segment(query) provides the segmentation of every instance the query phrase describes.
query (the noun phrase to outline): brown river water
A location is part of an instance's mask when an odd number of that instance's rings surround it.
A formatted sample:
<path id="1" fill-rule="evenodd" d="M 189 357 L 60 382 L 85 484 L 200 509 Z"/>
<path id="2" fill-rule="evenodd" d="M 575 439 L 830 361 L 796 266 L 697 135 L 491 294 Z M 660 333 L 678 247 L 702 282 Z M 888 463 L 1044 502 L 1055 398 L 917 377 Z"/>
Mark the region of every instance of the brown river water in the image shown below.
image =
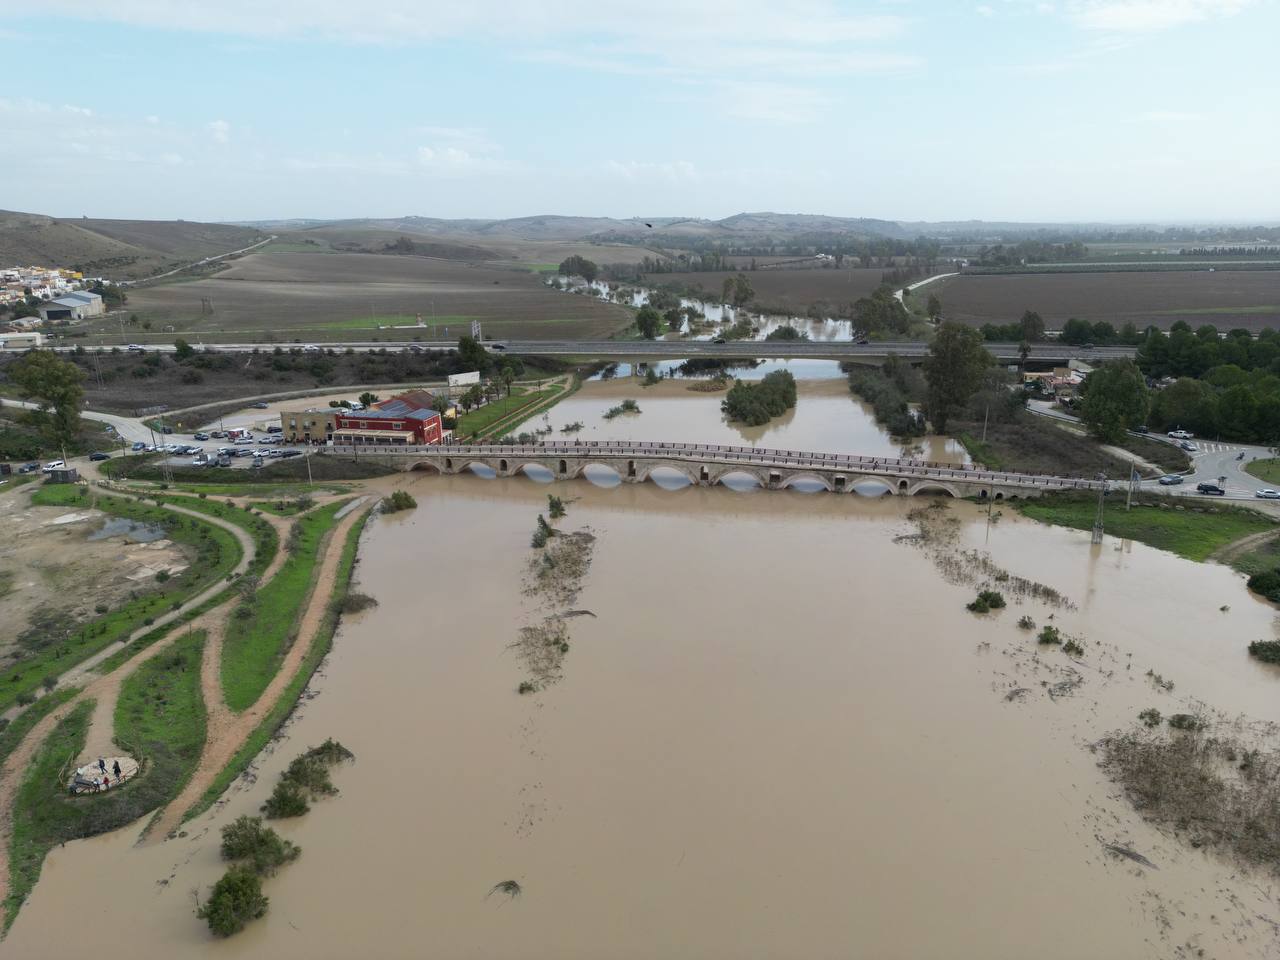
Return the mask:
<path id="1" fill-rule="evenodd" d="M 1028 601 L 983 618 L 963 610 L 974 588 L 945 581 L 924 549 L 894 539 L 915 529 L 905 514 L 923 501 L 789 492 L 558 483 L 411 474 L 385 480 L 415 494 L 416 511 L 372 520 L 362 543 L 357 581 L 380 605 L 344 621 L 333 650 L 281 742 L 259 759 L 256 782 L 238 784 L 181 839 L 135 847 L 139 827 L 56 849 L 0 952 L 3 957 L 65 957 L 482 958 L 943 958 L 1277 956 L 1275 881 L 1190 849 L 1142 822 L 1102 775 L 1088 746 L 1150 705 L 1171 713 L 1192 698 L 1257 718 L 1280 722 L 1280 676 L 1244 655 L 1247 640 L 1274 635 L 1274 610 L 1250 598 L 1239 575 L 1131 543 L 1090 544 L 1087 536 L 952 502 L 964 545 L 988 550 L 999 565 L 1057 588 L 1077 604 L 1067 611 Z M 217 828 L 258 807 L 291 757 L 331 735 L 355 751 L 357 761 L 334 772 L 342 794 L 277 827 L 304 849 L 300 860 L 264 882 L 271 912 L 232 940 L 213 941 L 192 910 L 219 874 Z M 574 499 L 562 529 L 590 528 L 599 539 L 576 607 L 596 614 L 573 619 L 561 681 L 530 697 L 514 692 L 526 673 L 508 645 L 541 611 L 520 589 L 535 520 L 549 490 Z M 1068 696 L 1047 696 L 1067 661 L 1059 650 L 1041 654 L 1014 622 L 1024 612 L 1086 638 L 1082 685 Z M 1104 853 L 1099 840 L 1127 845 L 1157 864 L 1154 871 Z M 1143 675 L 1150 668 L 1177 682 L 1174 694 L 1158 692 Z M 508 879 L 524 888 L 514 900 L 490 889 Z"/>

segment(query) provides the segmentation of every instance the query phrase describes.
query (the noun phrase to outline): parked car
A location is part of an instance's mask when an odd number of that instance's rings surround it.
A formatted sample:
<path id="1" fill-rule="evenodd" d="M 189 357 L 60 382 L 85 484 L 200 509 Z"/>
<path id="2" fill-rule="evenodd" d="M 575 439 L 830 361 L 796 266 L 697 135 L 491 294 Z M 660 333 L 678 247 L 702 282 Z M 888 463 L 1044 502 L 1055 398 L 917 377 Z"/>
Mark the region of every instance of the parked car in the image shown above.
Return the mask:
<path id="1" fill-rule="evenodd" d="M 1216 495 L 1221 496 L 1225 495 L 1225 489 L 1215 483 L 1205 482 L 1197 484 L 1197 491 L 1203 494 L 1210 495 Z"/>
<path id="2" fill-rule="evenodd" d="M 230 456 L 221 453 L 214 462 L 219 467 L 231 467 L 231 460 Z"/>
<path id="3" fill-rule="evenodd" d="M 318 353 L 322 352 L 320 346 L 313 344 L 307 344 L 302 347 L 302 351 L 305 353 Z"/>
<path id="4" fill-rule="evenodd" d="M 1142 434 L 1149 434 L 1150 431 L 1148 425 L 1142 424 L 1144 425 L 1139 425 L 1134 428 L 1135 432 Z"/>
<path id="5" fill-rule="evenodd" d="M 255 456 L 250 466 L 254 468 L 259 468 L 263 467 L 264 463 L 263 458 L 259 456 Z"/>
<path id="6" fill-rule="evenodd" d="M 1187 431 L 1180 429 L 1176 429 L 1168 432 L 1167 436 L 1173 439 L 1180 440 L 1192 440 L 1193 434 Z"/>
<path id="7" fill-rule="evenodd" d="M 266 401 L 258 401 L 251 405 L 255 409 L 268 409 L 269 405 Z"/>
<path id="8" fill-rule="evenodd" d="M 727 340 L 723 337 L 715 337 L 711 342 L 715 344 L 725 344 Z"/>
<path id="9" fill-rule="evenodd" d="M 233 442 L 236 446 L 251 445 L 256 441 L 250 436 L 241 436 L 243 437 L 237 437 Z"/>
<path id="10" fill-rule="evenodd" d="M 143 451 L 147 449 L 147 443 L 140 441 L 135 441 L 132 445 L 132 450 L 136 452 L 139 451 Z"/>
<path id="11" fill-rule="evenodd" d="M 50 473 L 55 470 L 65 468 L 65 461 L 58 459 L 45 464 L 41 469 L 43 473 Z"/>
<path id="12" fill-rule="evenodd" d="M 1168 486 L 1169 485 L 1176 485 L 1184 482 L 1184 476 L 1177 474 L 1169 474 L 1159 478 L 1159 484 Z"/>
<path id="13" fill-rule="evenodd" d="M 1280 500 L 1280 491 L 1269 488 L 1264 488 L 1266 489 L 1256 490 L 1255 497 L 1263 499 L 1275 499 Z"/>
<path id="14" fill-rule="evenodd" d="M 193 439 L 197 441 L 207 441 L 211 439 L 211 435 L 203 432 L 193 434 Z"/>
<path id="15" fill-rule="evenodd" d="M 1178 445 L 1183 451 L 1194 452 L 1198 451 L 1197 445 L 1191 441 L 1183 440 Z"/>
<path id="16" fill-rule="evenodd" d="M 20 474 L 27 474 L 40 469 L 41 465 L 36 462 L 32 462 L 20 466 L 17 471 Z"/>
<path id="17" fill-rule="evenodd" d="M 106 452 L 99 452 L 90 453 L 89 460 L 95 462 L 104 461 L 111 458 L 111 454 Z"/>
<path id="18" fill-rule="evenodd" d="M 287 449 L 279 451 L 281 458 L 288 458 L 302 455 L 302 451 L 294 449 Z"/>
<path id="19" fill-rule="evenodd" d="M 172 434 L 174 431 L 172 427 L 166 425 L 161 427 L 161 432 L 164 434 Z"/>
<path id="20" fill-rule="evenodd" d="M 283 431 L 283 426 L 276 424 L 267 426 L 267 432 L 271 434 L 281 434 Z"/>

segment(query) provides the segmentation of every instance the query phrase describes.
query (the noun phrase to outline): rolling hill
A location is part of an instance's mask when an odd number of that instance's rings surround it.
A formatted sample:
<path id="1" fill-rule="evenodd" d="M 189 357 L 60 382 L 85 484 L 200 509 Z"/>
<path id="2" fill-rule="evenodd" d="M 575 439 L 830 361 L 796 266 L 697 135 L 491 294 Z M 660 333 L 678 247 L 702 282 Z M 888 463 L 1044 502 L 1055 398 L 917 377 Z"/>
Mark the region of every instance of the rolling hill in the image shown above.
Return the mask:
<path id="1" fill-rule="evenodd" d="M 111 220 L 103 219 L 59 219 L 37 214 L 0 211 L 0 263 L 74 268 L 91 275 L 103 274 L 113 278 L 140 279 L 193 261 L 243 248 L 265 238 L 262 232 L 254 227 L 182 221 Z"/>

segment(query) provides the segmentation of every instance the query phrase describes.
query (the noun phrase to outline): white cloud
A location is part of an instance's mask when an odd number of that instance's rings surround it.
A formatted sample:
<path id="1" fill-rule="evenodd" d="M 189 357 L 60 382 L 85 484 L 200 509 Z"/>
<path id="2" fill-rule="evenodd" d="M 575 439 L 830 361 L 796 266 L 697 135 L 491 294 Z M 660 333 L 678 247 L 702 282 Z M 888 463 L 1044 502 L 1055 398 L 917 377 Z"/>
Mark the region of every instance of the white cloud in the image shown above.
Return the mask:
<path id="1" fill-rule="evenodd" d="M 808 87 L 765 81 L 720 81 L 715 84 L 714 100 L 728 115 L 742 119 L 787 124 L 814 123 L 825 114 L 833 101 L 829 94 Z"/>
<path id="2" fill-rule="evenodd" d="M 159 124 L 160 120 L 159 116 L 153 115 L 149 115 L 145 117 L 145 120 L 148 124 L 155 125 Z"/>
<path id="3" fill-rule="evenodd" d="M 982 17 L 987 18 L 994 16 L 995 12 L 994 8 L 985 4 L 975 7 L 975 12 Z"/>
<path id="4" fill-rule="evenodd" d="M 93 115 L 92 110 L 88 108 L 67 104 L 63 104 L 62 109 L 63 111 L 87 117 Z"/>
<path id="5" fill-rule="evenodd" d="M 230 123 L 224 120 L 219 119 L 210 122 L 206 125 L 210 135 L 215 142 L 224 144 L 229 142 L 231 129 Z"/>
<path id="6" fill-rule="evenodd" d="M 1254 0 L 1076 0 L 1068 6 L 1068 14 L 1074 22 L 1087 29 L 1115 32 L 1145 32 L 1162 30 L 1219 17 L 1235 15 L 1251 4 Z"/>
<path id="7" fill-rule="evenodd" d="M 656 181 L 669 184 L 696 182 L 699 178 L 698 170 L 692 162 L 684 160 L 661 162 L 649 162 L 630 160 L 625 161 L 611 160 L 606 165 L 606 170 L 609 174 L 629 182 Z"/>

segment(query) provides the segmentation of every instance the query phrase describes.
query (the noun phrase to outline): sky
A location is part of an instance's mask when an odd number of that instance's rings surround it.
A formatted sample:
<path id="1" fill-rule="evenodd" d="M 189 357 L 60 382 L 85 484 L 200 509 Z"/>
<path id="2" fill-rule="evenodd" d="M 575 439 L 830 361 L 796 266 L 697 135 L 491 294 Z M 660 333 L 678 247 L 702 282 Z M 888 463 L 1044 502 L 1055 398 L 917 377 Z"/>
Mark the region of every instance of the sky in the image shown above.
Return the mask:
<path id="1" fill-rule="evenodd" d="M 0 87 L 0 208 L 60 216 L 209 220 L 423 216 L 495 218 L 545 214 L 718 217 L 763 210 L 891 219 L 1140 222 L 1280 222 L 1280 68 L 1273 57 L 1280 32 L 1280 0 L 647 0 L 642 4 L 607 0 L 268 0 L 0 0 L 0 40 L 11 53 Z"/>

